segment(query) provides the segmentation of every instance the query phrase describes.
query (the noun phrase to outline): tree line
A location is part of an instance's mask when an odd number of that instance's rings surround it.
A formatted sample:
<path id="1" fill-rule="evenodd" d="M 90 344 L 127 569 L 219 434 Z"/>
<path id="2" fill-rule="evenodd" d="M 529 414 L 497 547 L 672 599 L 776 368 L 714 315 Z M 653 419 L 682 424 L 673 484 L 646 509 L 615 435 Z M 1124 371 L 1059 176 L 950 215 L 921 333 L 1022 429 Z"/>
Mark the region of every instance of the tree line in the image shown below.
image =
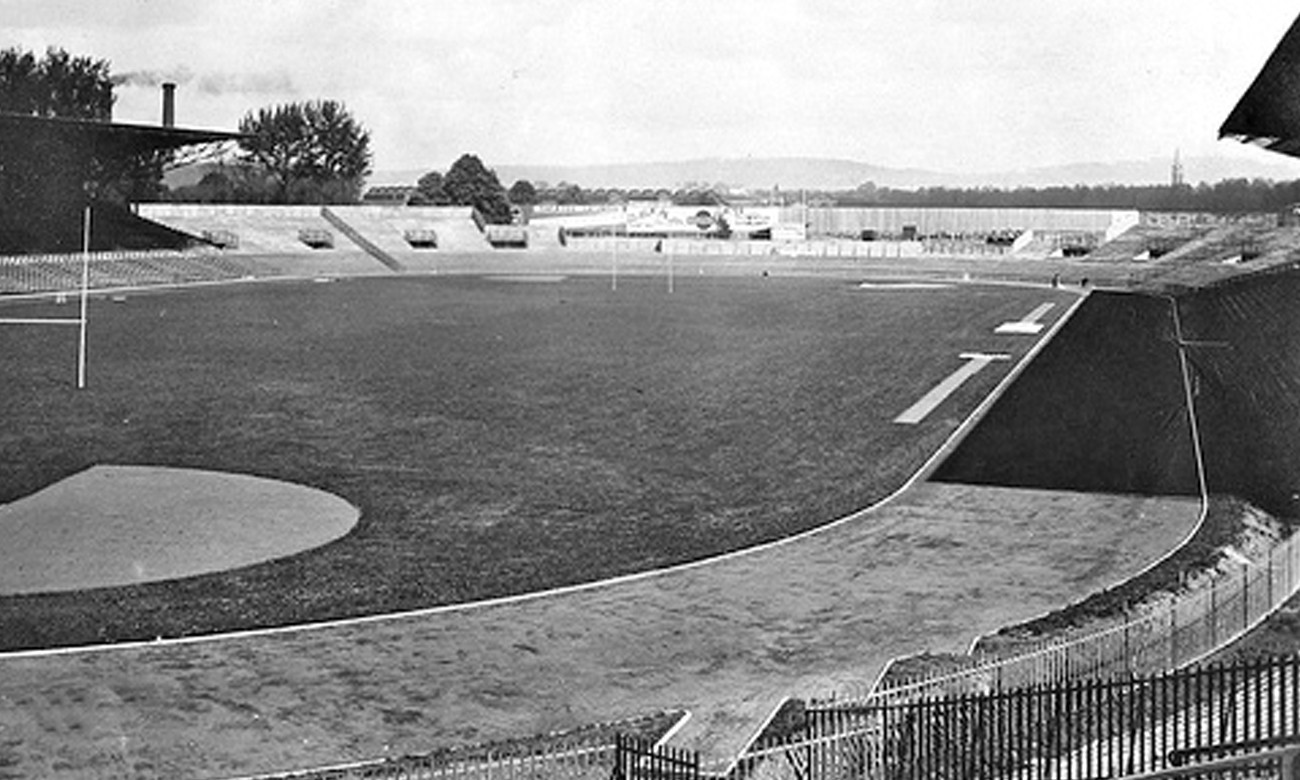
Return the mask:
<path id="1" fill-rule="evenodd" d="M 32 52 L 16 48 L 0 50 L 0 110 L 27 115 L 106 121 L 110 119 L 114 100 L 108 62 L 83 56 L 74 56 L 62 49 L 51 47 L 39 58 Z"/>
<path id="2" fill-rule="evenodd" d="M 816 207 L 1035 208 L 1247 213 L 1276 212 L 1300 202 L 1300 180 L 1281 181 L 1235 178 L 1196 185 L 1088 185 L 1004 188 L 986 187 L 967 188 L 931 187 L 912 189 L 879 187 L 870 181 L 852 190 L 811 190 L 798 193 L 778 192 L 738 199 L 721 187 L 645 188 L 587 188 L 566 181 L 558 184 L 516 182 L 509 194 L 511 203 L 554 203 L 558 205 L 599 205 L 637 200 L 665 200 L 677 205 L 721 206 L 733 201 L 758 202 L 769 205 L 792 206 L 801 203 Z M 527 198 L 515 197 L 520 184 L 528 185 Z"/>
<path id="3" fill-rule="evenodd" d="M 369 131 L 340 101 L 311 100 L 252 109 L 240 120 L 237 150 L 209 169 L 197 183 L 169 190 L 162 184 L 163 171 L 179 162 L 173 153 L 152 153 L 133 160 L 96 160 L 80 172 L 95 197 L 123 200 L 156 199 L 227 203 L 356 203 L 373 166 Z M 867 182 L 852 190 L 806 193 L 807 204 L 828 206 L 1089 208 L 1229 212 L 1271 212 L 1300 202 L 1300 181 L 1229 179 L 1210 185 L 1085 185 L 1032 188 L 948 188 L 894 189 Z M 642 189 L 586 188 L 566 181 L 554 186 L 518 180 L 507 191 L 494 173 L 474 154 L 464 154 L 447 169 L 430 171 L 416 182 L 412 203 L 473 206 L 490 222 L 510 222 L 514 207 L 547 201 L 563 204 L 599 204 L 639 199 L 666 199 L 681 205 L 719 205 L 730 199 L 717 188 Z M 0 51 L 0 111 L 105 122 L 111 118 L 114 83 L 108 61 L 70 55 L 61 49 L 49 48 L 43 57 L 15 48 Z"/>
<path id="4" fill-rule="evenodd" d="M 1082 185 L 1033 188 L 959 188 L 933 187 L 910 190 L 878 187 L 868 182 L 851 191 L 816 193 L 812 199 L 838 206 L 863 207 L 881 206 L 900 207 L 930 207 L 1131 209 L 1150 211 L 1197 211 L 1227 213 L 1276 212 L 1300 201 L 1300 180 L 1278 181 L 1259 179 L 1231 178 L 1211 184 L 1203 182 L 1197 185 Z"/>

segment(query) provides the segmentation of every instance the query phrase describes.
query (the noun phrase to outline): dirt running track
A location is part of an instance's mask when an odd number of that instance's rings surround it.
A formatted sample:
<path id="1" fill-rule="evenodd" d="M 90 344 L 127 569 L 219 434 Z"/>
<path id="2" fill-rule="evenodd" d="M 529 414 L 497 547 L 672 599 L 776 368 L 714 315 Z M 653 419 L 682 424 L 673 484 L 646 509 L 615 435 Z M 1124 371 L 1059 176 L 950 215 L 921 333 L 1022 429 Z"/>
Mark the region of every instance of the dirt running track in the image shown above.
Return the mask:
<path id="1" fill-rule="evenodd" d="M 667 708 L 688 708 L 696 714 L 683 739 L 715 759 L 726 759 L 783 695 L 828 692 L 847 679 L 870 679 L 891 656 L 910 651 L 963 649 L 973 635 L 1062 605 L 1133 573 L 1181 539 L 1196 520 L 1196 502 L 926 483 L 886 506 L 811 537 L 720 563 L 574 594 L 467 611 L 268 636 L 107 652 L 0 659 L 0 777 L 221 777 L 421 751 L 441 745 L 536 732 Z"/>

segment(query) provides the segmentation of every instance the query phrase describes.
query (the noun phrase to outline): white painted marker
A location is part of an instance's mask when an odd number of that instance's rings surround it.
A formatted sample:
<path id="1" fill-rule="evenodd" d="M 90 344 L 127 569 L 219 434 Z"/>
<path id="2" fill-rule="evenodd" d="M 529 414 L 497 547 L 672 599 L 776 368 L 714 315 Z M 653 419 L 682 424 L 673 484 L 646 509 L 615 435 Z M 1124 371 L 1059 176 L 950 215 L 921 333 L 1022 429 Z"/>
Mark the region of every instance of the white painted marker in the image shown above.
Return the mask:
<path id="1" fill-rule="evenodd" d="M 995 328 L 995 333 L 1002 334 L 1035 335 L 1042 331 L 1045 325 L 1038 321 L 1054 307 L 1055 303 L 1044 303 L 1036 308 L 1022 319 L 1018 321 L 1003 323 Z"/>
<path id="2" fill-rule="evenodd" d="M 901 424 L 916 424 L 924 420 L 932 411 L 971 377 L 976 374 L 991 362 L 1010 359 L 1010 355 L 999 353 L 990 354 L 984 353 L 961 353 L 959 357 L 968 362 L 942 381 L 892 421 Z"/>

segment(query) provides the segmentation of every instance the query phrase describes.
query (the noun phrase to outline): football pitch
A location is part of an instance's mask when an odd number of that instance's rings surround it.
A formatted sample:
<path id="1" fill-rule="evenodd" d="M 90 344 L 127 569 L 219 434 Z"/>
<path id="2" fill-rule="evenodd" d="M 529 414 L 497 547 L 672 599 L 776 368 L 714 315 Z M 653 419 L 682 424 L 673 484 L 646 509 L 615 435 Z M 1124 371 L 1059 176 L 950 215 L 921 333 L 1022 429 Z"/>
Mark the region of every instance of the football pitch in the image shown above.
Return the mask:
<path id="1" fill-rule="evenodd" d="M 242 285 L 96 298 L 90 309 L 89 388 L 77 392 L 70 380 L 76 341 L 60 329 L 1 328 L 0 502 L 9 502 L 96 464 L 185 467 L 270 477 L 326 490 L 361 508 L 361 522 L 348 536 L 314 550 L 226 572 L 131 586 L 0 598 L 4 650 L 187 636 L 387 613 L 532 592 L 702 559 L 814 528 L 869 504 L 898 487 L 940 444 L 1034 341 L 993 332 L 1048 301 L 1063 311 L 1073 296 L 1058 291 L 970 285 L 892 288 L 826 278 L 686 276 L 670 291 L 658 277 L 540 277 L 534 280 L 467 276 Z M 895 424 L 897 416 L 962 365 L 960 353 L 1003 352 L 1013 360 L 979 372 L 916 425 Z M 15 316 L 57 316 L 65 309 L 49 302 L 6 305 Z"/>

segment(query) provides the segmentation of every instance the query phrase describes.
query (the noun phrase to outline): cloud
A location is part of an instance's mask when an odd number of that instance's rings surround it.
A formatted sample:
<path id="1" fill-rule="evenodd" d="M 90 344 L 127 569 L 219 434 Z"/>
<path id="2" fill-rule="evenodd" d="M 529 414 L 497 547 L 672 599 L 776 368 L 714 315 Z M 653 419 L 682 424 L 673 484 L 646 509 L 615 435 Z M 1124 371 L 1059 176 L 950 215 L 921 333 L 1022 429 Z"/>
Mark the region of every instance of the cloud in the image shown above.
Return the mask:
<path id="1" fill-rule="evenodd" d="M 1149 156 L 1181 147 L 1188 156 L 1216 143 L 1214 131 L 1296 14 L 1293 0 L 1255 0 L 1248 13 L 1230 4 L 1111 0 L 1066 4 L 1026 0 L 987 2 L 848 0 L 619 0 L 483 0 L 473 4 L 408 0 L 41 0 L 0 0 L 0 45 L 22 44 L 39 52 L 52 43 L 120 65 L 117 111 L 125 118 L 156 116 L 158 84 L 180 84 L 184 120 L 197 126 L 228 127 L 253 106 L 315 97 L 343 100 L 373 131 L 378 166 L 442 165 L 471 150 L 494 162 L 597 162 L 733 154 L 813 154 L 869 160 L 881 164 L 967 170 L 1053 164 L 1061 161 Z"/>

